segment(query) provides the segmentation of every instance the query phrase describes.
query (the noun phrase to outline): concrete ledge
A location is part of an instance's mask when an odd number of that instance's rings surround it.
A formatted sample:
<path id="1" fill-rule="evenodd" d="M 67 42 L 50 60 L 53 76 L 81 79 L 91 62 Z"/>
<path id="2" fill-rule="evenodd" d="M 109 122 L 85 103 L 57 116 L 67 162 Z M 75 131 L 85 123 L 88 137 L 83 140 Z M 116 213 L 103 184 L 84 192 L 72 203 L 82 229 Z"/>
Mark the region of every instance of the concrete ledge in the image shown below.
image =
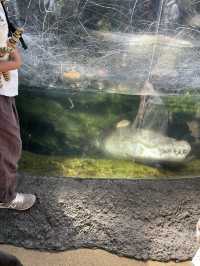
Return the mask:
<path id="1" fill-rule="evenodd" d="M 183 261 L 190 259 L 194 254 L 197 247 L 195 241 L 195 226 L 200 214 L 200 179 L 174 180 L 153 181 L 147 180 L 94 180 L 72 179 L 49 177 L 36 177 L 20 174 L 18 191 L 37 193 L 38 201 L 35 207 L 27 212 L 19 212 L 8 210 L 0 210 L 0 243 L 9 244 L 43 250 L 67 250 L 85 247 L 98 247 L 117 254 L 143 260 L 151 259 L 162 261 L 178 260 Z"/>

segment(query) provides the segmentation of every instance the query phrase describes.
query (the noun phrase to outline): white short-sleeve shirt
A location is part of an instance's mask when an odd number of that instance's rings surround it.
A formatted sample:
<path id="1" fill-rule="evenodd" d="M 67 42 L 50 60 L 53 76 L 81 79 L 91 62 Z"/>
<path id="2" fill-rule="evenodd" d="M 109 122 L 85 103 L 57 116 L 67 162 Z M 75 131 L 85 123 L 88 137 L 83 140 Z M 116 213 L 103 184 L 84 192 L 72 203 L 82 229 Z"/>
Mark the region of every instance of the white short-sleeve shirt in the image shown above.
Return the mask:
<path id="1" fill-rule="evenodd" d="M 10 75 L 10 79 L 9 81 L 5 81 L 3 77 L 1 75 L 1 81 L 3 85 L 4 86 L 0 87 L 0 95 L 9 96 L 11 97 L 14 96 L 18 95 L 18 70 L 13 70 L 9 71 Z M 0 47 L 5 47 L 7 42 L 8 36 L 8 26 L 4 10 L 2 5 L 0 2 Z"/>

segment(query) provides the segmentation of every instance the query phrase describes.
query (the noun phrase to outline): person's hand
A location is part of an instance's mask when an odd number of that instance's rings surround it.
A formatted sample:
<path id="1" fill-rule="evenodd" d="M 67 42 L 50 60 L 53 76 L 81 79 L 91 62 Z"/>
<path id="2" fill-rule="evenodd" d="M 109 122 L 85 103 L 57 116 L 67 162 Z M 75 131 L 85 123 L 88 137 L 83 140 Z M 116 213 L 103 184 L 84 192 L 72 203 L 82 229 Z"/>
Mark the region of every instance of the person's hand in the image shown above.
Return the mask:
<path id="1" fill-rule="evenodd" d="M 17 70 L 18 69 L 20 68 L 22 64 L 22 60 L 19 52 L 17 48 L 11 52 L 10 55 L 10 60 L 8 61 L 12 61 L 14 64 Z"/>

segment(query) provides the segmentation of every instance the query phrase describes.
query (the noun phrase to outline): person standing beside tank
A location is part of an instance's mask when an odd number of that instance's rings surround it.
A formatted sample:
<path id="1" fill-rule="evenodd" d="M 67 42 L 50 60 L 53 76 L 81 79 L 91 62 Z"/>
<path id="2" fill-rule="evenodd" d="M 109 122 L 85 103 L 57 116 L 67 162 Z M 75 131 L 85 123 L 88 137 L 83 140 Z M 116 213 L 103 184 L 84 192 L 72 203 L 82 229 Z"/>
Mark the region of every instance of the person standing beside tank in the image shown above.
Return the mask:
<path id="1" fill-rule="evenodd" d="M 7 81 L 2 77 L 1 76 L 0 101 L 0 208 L 3 208 L 19 210 L 26 210 L 32 207 L 35 203 L 36 199 L 35 195 L 30 194 L 16 193 L 16 182 L 17 164 L 21 156 L 22 144 L 20 133 L 20 127 L 18 115 L 15 102 L 15 98 L 18 94 L 18 70 L 22 64 L 22 59 L 17 48 L 10 53 L 8 61 L 0 61 L 0 72 L 2 76 L 2 72 L 9 72 L 10 79 Z M 0 1 L 0 47 L 7 47 L 9 29 L 8 22 L 3 4 L 3 1 Z"/>

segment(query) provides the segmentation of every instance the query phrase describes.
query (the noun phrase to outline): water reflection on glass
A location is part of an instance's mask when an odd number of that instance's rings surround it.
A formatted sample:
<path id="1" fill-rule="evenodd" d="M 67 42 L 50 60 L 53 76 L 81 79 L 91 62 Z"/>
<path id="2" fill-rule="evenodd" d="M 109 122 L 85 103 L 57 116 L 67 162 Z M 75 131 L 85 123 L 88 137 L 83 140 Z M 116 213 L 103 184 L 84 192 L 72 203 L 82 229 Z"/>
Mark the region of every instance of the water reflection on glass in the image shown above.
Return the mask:
<path id="1" fill-rule="evenodd" d="M 199 49 L 200 5 L 197 1 L 189 0 L 182 1 L 174 0 L 153 0 L 111 1 L 106 0 L 60 1 L 53 0 L 35 1 L 24 0 L 23 3 L 17 0 L 8 2 L 15 10 L 13 17 L 26 31 L 24 36 L 29 46 L 29 50 L 23 53 L 24 65 L 20 73 L 21 94 L 18 98 L 18 108 L 20 112 L 24 147 L 24 153 L 20 166 L 23 171 L 28 171 L 38 174 L 49 174 L 69 176 L 119 178 L 129 178 L 191 176 L 199 175 L 200 120 L 199 87 L 200 82 L 199 61 Z"/>

